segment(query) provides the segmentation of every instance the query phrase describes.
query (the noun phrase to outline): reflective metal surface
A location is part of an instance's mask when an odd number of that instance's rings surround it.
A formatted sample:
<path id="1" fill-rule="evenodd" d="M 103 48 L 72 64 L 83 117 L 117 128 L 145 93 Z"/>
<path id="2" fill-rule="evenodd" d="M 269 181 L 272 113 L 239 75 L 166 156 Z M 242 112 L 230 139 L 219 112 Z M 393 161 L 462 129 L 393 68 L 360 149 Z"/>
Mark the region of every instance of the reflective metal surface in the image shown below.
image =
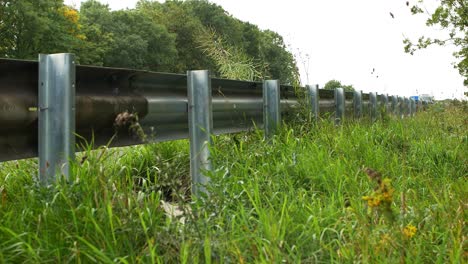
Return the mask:
<path id="1" fill-rule="evenodd" d="M 47 185 L 55 183 L 57 175 L 62 175 L 68 179 L 70 172 L 69 161 L 74 158 L 75 150 L 75 69 L 74 55 L 70 54 L 57 54 L 49 55 L 41 54 L 39 57 L 39 103 L 37 109 L 38 113 L 39 129 L 38 141 L 39 145 L 39 177 L 42 183 Z"/>
<path id="2" fill-rule="evenodd" d="M 76 110 L 75 115 L 76 133 L 80 136 L 75 138 L 78 146 L 84 143 L 91 143 L 96 147 L 108 143 L 110 147 L 143 144 L 143 139 L 132 133 L 128 128 L 116 125 L 116 117 L 125 112 L 135 115 L 149 140 L 158 142 L 189 137 L 187 82 L 187 76 L 183 74 L 160 73 L 127 69 L 84 66 L 76 66 L 75 97 Z M 12 160 L 38 156 L 38 94 L 39 80 L 38 62 L 20 60 L 0 59 L 0 161 Z M 211 78 L 213 134 L 231 133 L 248 130 L 255 127 L 262 128 L 264 121 L 263 83 Z M 286 119 L 291 116 L 299 105 L 293 87 L 288 85 L 281 85 L 278 93 L 280 99 L 279 108 L 281 118 Z M 318 104 L 313 113 L 320 113 L 321 116 L 330 117 L 336 110 L 334 90 L 317 89 Z M 352 115 L 354 111 L 354 93 L 344 92 L 344 115 Z M 370 113 L 370 94 L 362 94 L 361 113 Z M 403 102 L 393 109 L 400 109 L 399 114 L 403 112 Z"/>
<path id="3" fill-rule="evenodd" d="M 205 185 L 208 183 L 209 179 L 205 174 L 206 171 L 211 171 L 210 149 L 213 126 L 212 105 L 211 82 L 208 71 L 203 70 L 197 71 L 188 71 L 187 76 L 188 108 L 189 117 L 188 119 L 189 129 L 190 151 L 190 172 L 192 180 L 192 194 L 199 196 L 202 192 L 206 192 Z"/>
<path id="4" fill-rule="evenodd" d="M 341 124 L 344 118 L 345 110 L 345 98 L 344 89 L 342 88 L 337 88 L 336 87 L 334 96 L 335 98 L 335 109 L 336 107 L 335 114 L 335 124 L 337 125 Z"/>
<path id="5" fill-rule="evenodd" d="M 264 118 L 264 123 L 265 137 L 269 138 L 273 136 L 279 128 L 281 120 L 280 103 L 280 86 L 278 80 L 266 80 L 263 84 L 263 104 L 264 110 L 263 114 Z"/>

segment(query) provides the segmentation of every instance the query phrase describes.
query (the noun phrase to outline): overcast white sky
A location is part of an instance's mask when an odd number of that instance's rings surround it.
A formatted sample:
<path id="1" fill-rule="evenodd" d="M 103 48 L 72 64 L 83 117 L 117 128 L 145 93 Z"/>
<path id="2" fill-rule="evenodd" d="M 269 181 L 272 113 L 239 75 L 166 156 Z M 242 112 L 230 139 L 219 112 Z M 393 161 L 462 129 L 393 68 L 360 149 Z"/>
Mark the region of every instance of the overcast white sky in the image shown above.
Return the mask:
<path id="1" fill-rule="evenodd" d="M 292 51 L 296 56 L 301 73 L 302 82 L 312 84 L 318 83 L 321 88 L 327 80 L 336 79 L 345 84 L 351 84 L 359 90 L 408 96 L 425 93 L 434 95 L 436 99 L 451 98 L 463 98 L 463 92 L 467 89 L 463 85 L 463 79 L 453 67 L 454 58 L 452 56 L 455 47 L 432 47 L 426 50 L 419 51 L 412 56 L 403 52 L 403 41 L 405 36 L 414 40 L 422 35 L 435 36 L 443 33 L 438 29 L 430 29 L 425 26 L 426 15 L 412 16 L 406 4 L 406 0 L 280 0 L 210 0 L 220 5 L 236 18 L 258 25 L 262 29 L 270 29 L 282 35 Z M 135 7 L 137 0 L 99 0 L 108 4 L 114 10 Z M 425 6 L 430 12 L 436 5 L 438 0 L 425 0 Z M 81 0 L 65 0 L 65 4 L 71 4 L 78 8 Z M 411 6 L 417 0 L 409 0 Z M 390 16 L 390 12 L 394 14 L 395 19 Z"/>

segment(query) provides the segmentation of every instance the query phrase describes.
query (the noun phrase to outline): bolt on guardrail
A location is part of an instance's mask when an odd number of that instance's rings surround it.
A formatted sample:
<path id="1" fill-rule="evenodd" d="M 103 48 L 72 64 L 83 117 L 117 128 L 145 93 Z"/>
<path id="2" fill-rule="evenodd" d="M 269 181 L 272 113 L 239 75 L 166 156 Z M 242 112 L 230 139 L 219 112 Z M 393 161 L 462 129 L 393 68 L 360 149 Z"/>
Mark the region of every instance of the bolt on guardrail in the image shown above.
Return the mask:
<path id="1" fill-rule="evenodd" d="M 64 53 L 48 55 L 44 54 L 39 54 L 39 62 L 38 131 L 39 167 L 39 178 L 42 184 L 47 185 L 55 183 L 57 174 L 63 175 L 67 180 L 70 175 L 70 160 L 74 159 L 75 149 L 75 63 L 73 54 Z"/>

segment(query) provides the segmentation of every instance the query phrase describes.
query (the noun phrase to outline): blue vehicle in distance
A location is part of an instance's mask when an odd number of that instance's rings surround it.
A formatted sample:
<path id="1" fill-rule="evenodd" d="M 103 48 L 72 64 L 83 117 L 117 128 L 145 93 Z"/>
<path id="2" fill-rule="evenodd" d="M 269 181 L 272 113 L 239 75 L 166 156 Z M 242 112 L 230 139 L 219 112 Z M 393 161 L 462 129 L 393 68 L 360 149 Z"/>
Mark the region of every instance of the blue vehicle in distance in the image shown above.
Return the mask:
<path id="1" fill-rule="evenodd" d="M 434 102 L 433 96 L 432 96 L 428 94 L 423 94 L 419 95 L 418 101 L 419 100 L 421 100 L 421 102 L 429 104 L 435 103 Z"/>

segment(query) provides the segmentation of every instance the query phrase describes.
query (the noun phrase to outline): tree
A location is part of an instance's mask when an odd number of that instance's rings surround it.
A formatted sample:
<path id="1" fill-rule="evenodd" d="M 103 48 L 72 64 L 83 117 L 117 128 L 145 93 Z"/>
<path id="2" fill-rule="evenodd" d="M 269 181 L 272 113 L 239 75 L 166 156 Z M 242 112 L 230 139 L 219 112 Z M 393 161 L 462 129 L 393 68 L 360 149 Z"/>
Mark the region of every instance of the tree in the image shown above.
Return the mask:
<path id="1" fill-rule="evenodd" d="M 345 85 L 341 84 L 341 82 L 337 80 L 330 80 L 325 84 L 324 89 L 328 89 L 333 90 L 337 88 L 343 88 L 345 92 L 346 91 L 353 91 L 355 90 L 353 86 L 351 85 Z"/>
<path id="2" fill-rule="evenodd" d="M 414 43 L 408 39 L 404 39 L 405 48 L 405 52 L 412 54 L 417 50 L 424 49 L 432 45 L 439 45 L 443 46 L 449 44 L 453 44 L 458 50 L 453 54 L 457 61 L 455 65 L 461 75 L 465 78 L 464 85 L 468 87 L 468 14 L 468 3 L 464 0 L 441 0 L 439 5 L 432 14 L 428 12 L 429 16 L 425 24 L 432 27 L 439 26 L 449 34 L 445 39 L 438 38 L 420 37 L 416 43 Z M 414 14 L 419 14 L 424 13 L 423 9 L 417 4 L 411 7 L 411 12 Z M 421 0 L 420 3 L 424 2 Z"/>
<path id="3" fill-rule="evenodd" d="M 178 55 L 178 59 L 173 61 L 173 67 L 172 71 L 181 73 L 185 73 L 189 69 L 208 69 L 216 74 L 216 65 L 214 61 L 203 53 L 201 47 L 197 44 L 200 33 L 204 31 L 204 27 L 197 17 L 193 15 L 185 3 L 180 1 L 168 1 L 161 3 L 155 1 L 141 0 L 137 4 L 137 10 L 143 13 L 154 23 L 164 25 L 170 33 L 175 35 L 175 43 Z"/>
<path id="4" fill-rule="evenodd" d="M 114 42 L 114 35 L 103 28 L 106 25 L 111 23 L 111 15 L 109 7 L 96 1 L 87 1 L 81 4 L 79 22 L 82 27 L 82 31 L 85 36 L 84 44 L 77 48 L 77 59 L 81 64 L 90 65 L 103 66 L 106 54 L 109 52 Z"/>
<path id="5" fill-rule="evenodd" d="M 0 2 L 0 56 L 4 57 L 24 59 L 36 59 L 39 53 L 47 53 L 70 52 L 76 47 L 79 46 L 84 37 L 80 32 L 80 28 L 78 24 L 78 12 L 64 5 L 62 0 L 24 0 L 20 1 L 14 0 L 4 0 Z"/>
<path id="6" fill-rule="evenodd" d="M 205 28 L 211 29 L 217 32 L 226 41 L 228 45 L 236 45 L 239 47 L 243 48 L 242 43 L 242 22 L 234 18 L 230 15 L 220 6 L 216 4 L 210 2 L 206 0 L 188 0 L 184 2 L 187 7 L 191 15 L 198 18 L 198 19 Z"/>
<path id="7" fill-rule="evenodd" d="M 128 10 L 110 11 L 108 6 L 100 3 L 94 0 L 91 0 L 84 3 L 81 8 L 81 12 L 83 16 L 83 22 L 87 28 L 92 28 L 88 33 L 93 37 L 89 39 L 92 45 L 99 46 L 104 41 L 96 33 L 104 34 L 109 41 L 104 42 L 107 47 L 103 51 L 98 63 L 102 62 L 103 66 L 121 67 L 159 71 L 171 71 L 175 60 L 177 60 L 177 51 L 175 45 L 175 36 L 167 31 L 166 26 L 152 22 L 150 18 L 144 13 L 137 10 Z"/>
<path id="8" fill-rule="evenodd" d="M 268 30 L 262 32 L 261 36 L 260 47 L 260 54 L 259 59 L 267 65 L 265 76 L 275 79 L 279 79 L 284 83 L 294 84 L 298 83 L 299 78 L 298 69 L 294 58 L 292 54 L 286 50 L 286 46 L 282 37 L 282 36 L 275 32 Z"/>
<path id="9" fill-rule="evenodd" d="M 0 56 L 9 58 L 36 59 L 38 53 L 51 53 L 66 52 L 75 53 L 77 62 L 81 64 L 176 72 L 182 73 L 189 69 L 208 69 L 216 76 L 232 78 L 253 79 L 269 78 L 278 79 L 283 83 L 290 83 L 294 84 L 298 82 L 298 70 L 293 56 L 287 49 L 282 37 L 275 32 L 267 30 L 263 31 L 256 26 L 239 20 L 231 16 L 220 6 L 204 0 L 168 0 L 163 3 L 151 0 L 140 0 L 135 9 L 111 11 L 108 5 L 102 4 L 96 0 L 88 0 L 82 3 L 79 11 L 63 4 L 63 0 L 0 0 Z"/>
<path id="10" fill-rule="evenodd" d="M 257 26 L 238 20 L 227 13 L 222 7 L 204 0 L 200 1 L 191 0 L 185 1 L 167 1 L 163 3 L 147 0 L 140 0 L 137 5 L 137 10 L 145 14 L 154 23 L 163 25 L 172 33 L 176 35 L 176 43 L 179 59 L 175 61 L 175 71 L 182 72 L 188 69 L 210 69 L 215 76 L 240 76 L 244 79 L 250 79 L 256 76 L 262 76 L 268 78 L 280 79 L 282 83 L 295 83 L 298 79 L 298 72 L 294 58 L 291 53 L 287 51 L 282 37 L 278 34 L 269 30 L 261 31 Z"/>
<path id="11" fill-rule="evenodd" d="M 169 33 L 163 25 L 153 23 L 143 14 L 135 10 L 128 10 L 126 11 L 116 11 L 112 12 L 112 27 L 108 28 L 119 41 L 115 42 L 105 59 L 105 65 L 159 71 L 170 71 L 174 60 L 177 59 L 177 51 L 175 45 L 175 36 Z"/>

